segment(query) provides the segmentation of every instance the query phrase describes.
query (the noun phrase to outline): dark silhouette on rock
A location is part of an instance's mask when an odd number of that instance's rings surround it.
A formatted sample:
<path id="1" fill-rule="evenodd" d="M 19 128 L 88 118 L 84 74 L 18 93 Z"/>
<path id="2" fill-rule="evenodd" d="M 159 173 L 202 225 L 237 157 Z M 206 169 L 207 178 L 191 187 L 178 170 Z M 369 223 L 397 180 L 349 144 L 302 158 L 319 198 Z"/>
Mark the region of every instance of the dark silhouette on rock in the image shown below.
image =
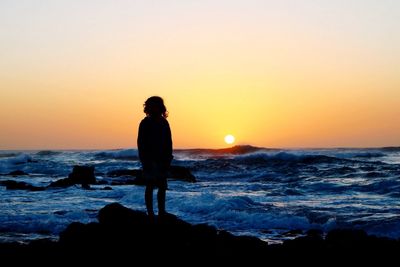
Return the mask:
<path id="1" fill-rule="evenodd" d="M 138 153 L 142 168 L 142 176 L 146 187 L 144 196 L 147 211 L 150 217 L 154 217 L 153 202 L 153 191 L 157 188 L 158 215 L 166 214 L 166 190 L 168 189 L 167 174 L 173 158 L 173 146 L 171 130 L 167 119 L 168 113 L 163 99 L 158 96 L 152 96 L 145 101 L 143 110 L 146 115 L 141 121 L 139 125 L 137 140 Z"/>

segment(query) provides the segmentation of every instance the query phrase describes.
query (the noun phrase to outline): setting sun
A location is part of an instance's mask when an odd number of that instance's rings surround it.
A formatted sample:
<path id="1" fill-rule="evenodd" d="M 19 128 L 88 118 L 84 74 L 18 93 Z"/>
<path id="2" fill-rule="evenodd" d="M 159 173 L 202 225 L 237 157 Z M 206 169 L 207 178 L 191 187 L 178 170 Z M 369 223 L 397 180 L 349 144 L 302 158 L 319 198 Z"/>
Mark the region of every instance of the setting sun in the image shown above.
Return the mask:
<path id="1" fill-rule="evenodd" d="M 224 139 L 227 144 L 233 144 L 235 140 L 235 137 L 232 135 L 226 135 Z"/>

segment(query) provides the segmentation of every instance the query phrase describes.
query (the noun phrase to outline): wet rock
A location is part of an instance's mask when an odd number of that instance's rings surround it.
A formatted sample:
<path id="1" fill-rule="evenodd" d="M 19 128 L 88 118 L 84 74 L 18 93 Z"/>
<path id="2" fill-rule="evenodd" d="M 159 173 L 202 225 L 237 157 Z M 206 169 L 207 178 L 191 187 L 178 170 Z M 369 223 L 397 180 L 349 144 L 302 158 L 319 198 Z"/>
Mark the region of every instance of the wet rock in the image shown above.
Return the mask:
<path id="1" fill-rule="evenodd" d="M 45 187 L 42 187 L 34 186 L 28 183 L 20 181 L 8 180 L 4 180 L 6 181 L 0 181 L 0 184 L 7 187 L 5 188 L 8 190 L 21 190 L 36 191 L 40 191 L 45 190 Z"/>
<path id="2" fill-rule="evenodd" d="M 51 184 L 47 187 L 68 187 L 77 184 L 81 184 L 82 188 L 86 189 L 90 188 L 89 184 L 96 184 L 96 179 L 94 173 L 94 167 L 92 166 L 81 166 L 77 165 L 73 167 L 73 171 L 68 176 L 68 178 L 60 179 L 54 182 L 50 183 Z"/>

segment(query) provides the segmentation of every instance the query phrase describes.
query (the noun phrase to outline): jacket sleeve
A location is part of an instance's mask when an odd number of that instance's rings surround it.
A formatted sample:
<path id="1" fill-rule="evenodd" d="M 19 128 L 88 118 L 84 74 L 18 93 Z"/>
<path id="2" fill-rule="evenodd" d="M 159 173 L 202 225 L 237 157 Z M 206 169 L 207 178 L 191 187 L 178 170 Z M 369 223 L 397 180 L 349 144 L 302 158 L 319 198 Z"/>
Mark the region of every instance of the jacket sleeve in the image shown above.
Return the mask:
<path id="1" fill-rule="evenodd" d="M 173 158 L 173 148 L 172 137 L 171 130 L 168 122 L 167 125 L 167 136 L 166 141 L 167 139 L 167 145 L 166 149 L 167 153 L 166 152 L 167 158 L 168 165 L 169 163 L 170 165 Z"/>
<path id="2" fill-rule="evenodd" d="M 147 144 L 146 137 L 146 126 L 143 120 L 139 125 L 137 141 L 137 145 L 138 149 L 139 158 L 142 163 L 146 161 L 146 142 Z"/>

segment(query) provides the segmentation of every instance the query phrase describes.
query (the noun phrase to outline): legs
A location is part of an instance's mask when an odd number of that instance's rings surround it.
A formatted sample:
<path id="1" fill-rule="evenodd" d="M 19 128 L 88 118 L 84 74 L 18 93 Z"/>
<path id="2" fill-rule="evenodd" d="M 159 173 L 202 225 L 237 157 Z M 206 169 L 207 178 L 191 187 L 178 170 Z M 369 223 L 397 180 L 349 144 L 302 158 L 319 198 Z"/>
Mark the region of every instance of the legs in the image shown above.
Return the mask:
<path id="1" fill-rule="evenodd" d="M 149 217 L 154 217 L 153 204 L 153 187 L 151 186 L 146 186 L 145 193 L 145 201 L 147 212 Z"/>
<path id="2" fill-rule="evenodd" d="M 157 196 L 158 204 L 158 215 L 165 215 L 166 211 L 165 210 L 166 190 L 161 188 L 159 189 L 158 190 Z"/>
<path id="3" fill-rule="evenodd" d="M 145 200 L 147 212 L 150 217 L 154 217 L 153 202 L 153 186 L 146 186 L 145 193 Z M 158 207 L 158 214 L 161 215 L 165 215 L 166 211 L 165 210 L 166 190 L 167 189 L 159 188 L 158 191 L 157 195 Z"/>

